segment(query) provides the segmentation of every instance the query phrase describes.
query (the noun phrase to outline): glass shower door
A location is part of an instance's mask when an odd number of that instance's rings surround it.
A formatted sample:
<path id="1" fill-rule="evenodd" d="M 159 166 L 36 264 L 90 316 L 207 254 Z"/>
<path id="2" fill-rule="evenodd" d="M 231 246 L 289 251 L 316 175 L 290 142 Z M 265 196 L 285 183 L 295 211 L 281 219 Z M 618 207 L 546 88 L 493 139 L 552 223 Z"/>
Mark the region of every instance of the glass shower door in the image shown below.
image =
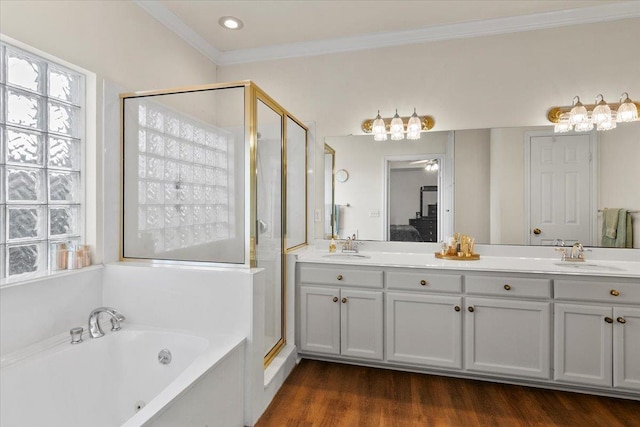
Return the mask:
<path id="1" fill-rule="evenodd" d="M 283 342 L 283 324 L 282 307 L 283 295 L 282 266 L 283 262 L 282 217 L 282 125 L 283 117 L 259 98 L 257 104 L 257 160 L 256 165 L 257 181 L 256 250 L 257 267 L 265 269 L 265 331 L 264 352 L 265 356 L 278 350 L 279 344 Z"/>

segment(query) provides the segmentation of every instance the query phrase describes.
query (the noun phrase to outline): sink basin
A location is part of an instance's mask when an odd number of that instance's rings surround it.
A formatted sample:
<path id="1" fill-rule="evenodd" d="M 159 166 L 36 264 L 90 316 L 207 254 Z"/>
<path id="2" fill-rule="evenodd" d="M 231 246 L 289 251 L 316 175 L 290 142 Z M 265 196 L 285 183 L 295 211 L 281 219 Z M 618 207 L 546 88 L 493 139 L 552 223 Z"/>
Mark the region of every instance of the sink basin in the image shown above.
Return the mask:
<path id="1" fill-rule="evenodd" d="M 324 258 L 349 259 L 366 259 L 371 258 L 370 256 L 357 253 L 333 253 L 331 254 L 327 254 L 322 256 Z"/>
<path id="2" fill-rule="evenodd" d="M 592 270 L 613 271 L 625 271 L 625 270 L 617 267 L 595 264 L 587 262 L 563 262 L 559 263 L 555 263 L 554 265 L 571 269 L 580 270 Z"/>

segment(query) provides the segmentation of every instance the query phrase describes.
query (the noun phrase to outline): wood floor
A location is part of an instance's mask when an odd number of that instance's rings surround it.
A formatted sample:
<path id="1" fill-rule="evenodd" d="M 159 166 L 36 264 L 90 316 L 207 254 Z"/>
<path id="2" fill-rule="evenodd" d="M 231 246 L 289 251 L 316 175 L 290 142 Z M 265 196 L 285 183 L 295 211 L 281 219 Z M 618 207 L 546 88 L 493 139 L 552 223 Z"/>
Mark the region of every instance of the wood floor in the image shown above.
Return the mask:
<path id="1" fill-rule="evenodd" d="M 611 398 L 470 380 L 459 379 L 307 360 L 302 360 L 285 382 L 255 427 L 318 426 L 336 427 L 341 426 L 355 427 L 382 426 L 396 427 L 411 426 L 506 426 L 510 427 L 527 426 L 615 427 L 619 426 L 640 427 L 640 401 Z"/>

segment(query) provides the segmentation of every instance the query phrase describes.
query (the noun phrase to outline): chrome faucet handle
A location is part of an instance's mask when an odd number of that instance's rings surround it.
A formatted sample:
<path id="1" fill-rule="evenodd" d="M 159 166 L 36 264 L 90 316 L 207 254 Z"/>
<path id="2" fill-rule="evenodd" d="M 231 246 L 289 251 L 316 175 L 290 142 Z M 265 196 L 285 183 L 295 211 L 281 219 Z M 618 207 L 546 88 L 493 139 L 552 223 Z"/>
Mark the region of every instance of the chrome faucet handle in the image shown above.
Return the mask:
<path id="1" fill-rule="evenodd" d="M 76 327 L 71 329 L 70 330 L 71 340 L 71 344 L 78 344 L 83 342 L 82 338 L 83 328 L 81 327 Z"/>
<path id="2" fill-rule="evenodd" d="M 121 329 L 120 322 L 119 320 L 115 318 L 111 318 L 110 320 L 111 326 L 112 324 L 111 331 L 117 331 Z"/>
<path id="3" fill-rule="evenodd" d="M 554 250 L 558 252 L 561 252 L 562 254 L 561 260 L 564 261 L 567 259 L 567 248 L 561 247 L 556 247 Z"/>

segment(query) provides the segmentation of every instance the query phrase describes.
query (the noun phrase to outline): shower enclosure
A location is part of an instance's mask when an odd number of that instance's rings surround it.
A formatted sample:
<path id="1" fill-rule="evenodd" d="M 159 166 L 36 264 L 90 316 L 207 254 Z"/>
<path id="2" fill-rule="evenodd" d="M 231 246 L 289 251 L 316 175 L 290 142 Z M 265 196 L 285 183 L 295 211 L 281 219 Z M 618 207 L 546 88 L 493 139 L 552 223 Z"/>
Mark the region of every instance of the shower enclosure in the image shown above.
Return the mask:
<path id="1" fill-rule="evenodd" d="M 265 365 L 269 362 L 285 343 L 285 251 L 307 244 L 306 179 L 307 128 L 251 81 L 121 94 L 123 155 L 123 181 L 121 259 L 158 263 L 177 263 L 265 269 Z"/>

